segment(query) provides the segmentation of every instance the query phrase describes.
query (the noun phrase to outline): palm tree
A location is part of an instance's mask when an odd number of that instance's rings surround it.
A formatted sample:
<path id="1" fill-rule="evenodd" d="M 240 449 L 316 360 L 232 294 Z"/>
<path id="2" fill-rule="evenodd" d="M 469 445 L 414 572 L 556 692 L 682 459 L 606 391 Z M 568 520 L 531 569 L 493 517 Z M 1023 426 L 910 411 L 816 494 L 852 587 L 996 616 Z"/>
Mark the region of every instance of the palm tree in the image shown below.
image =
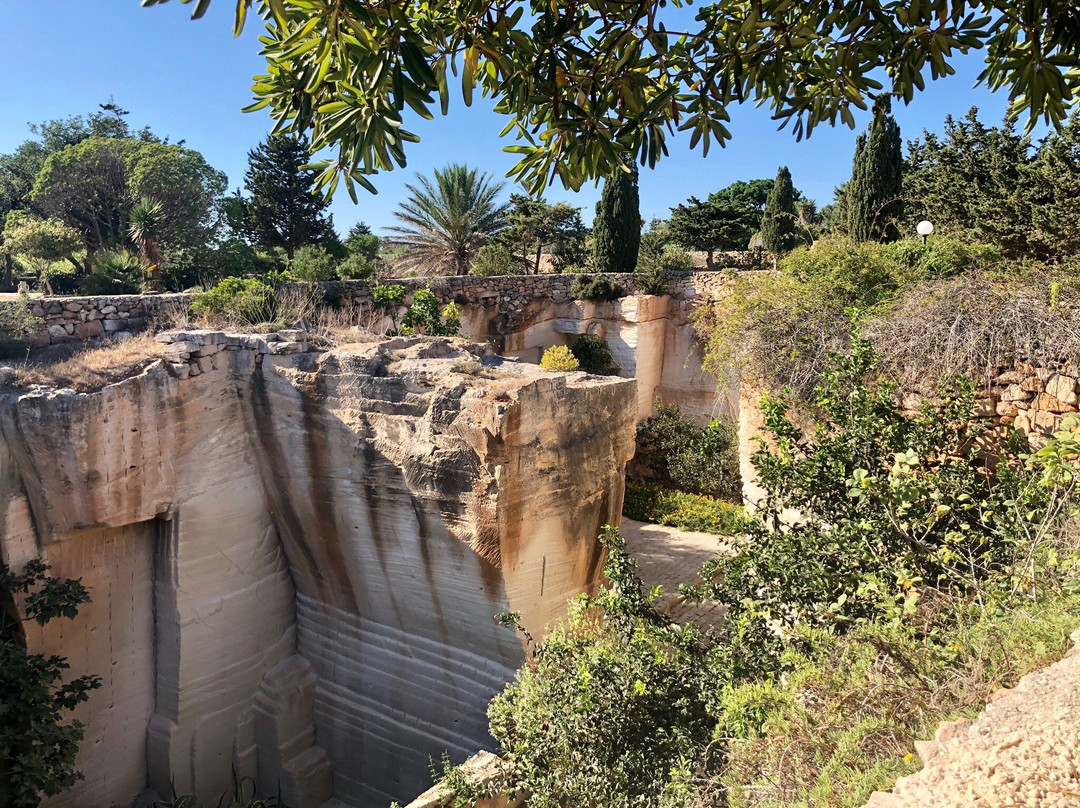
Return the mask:
<path id="1" fill-rule="evenodd" d="M 149 286 L 151 290 L 160 291 L 161 285 L 161 272 L 162 256 L 159 243 L 164 224 L 164 210 L 161 202 L 143 196 L 132 208 L 129 215 L 128 234 L 141 253 L 149 276 Z"/>
<path id="2" fill-rule="evenodd" d="M 508 204 L 496 201 L 503 187 L 502 183 L 491 184 L 492 176 L 460 164 L 452 164 L 441 170 L 434 170 L 434 182 L 418 173 L 419 187 L 406 184 L 412 198 L 401 204 L 395 215 L 404 225 L 389 229 L 394 235 L 388 240 L 389 246 L 405 248 L 407 252 L 398 263 L 405 269 L 420 269 L 427 274 L 467 274 L 474 256 L 487 239 L 504 227 Z"/>

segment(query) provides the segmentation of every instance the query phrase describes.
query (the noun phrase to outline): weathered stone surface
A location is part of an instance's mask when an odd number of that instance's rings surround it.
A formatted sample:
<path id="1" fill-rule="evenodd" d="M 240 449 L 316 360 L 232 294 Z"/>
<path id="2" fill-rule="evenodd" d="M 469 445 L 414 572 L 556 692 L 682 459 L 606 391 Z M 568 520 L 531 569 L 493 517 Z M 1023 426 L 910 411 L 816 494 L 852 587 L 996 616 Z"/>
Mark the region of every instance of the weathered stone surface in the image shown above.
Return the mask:
<path id="1" fill-rule="evenodd" d="M 1078 402 L 1077 391 L 1077 383 L 1075 378 L 1059 374 L 1055 374 L 1047 381 L 1045 392 L 1067 405 L 1076 405 Z"/>
<path id="2" fill-rule="evenodd" d="M 414 339 L 291 355 L 267 355 L 261 339 L 229 336 L 221 341 L 238 349 L 154 369 L 91 394 L 51 391 L 0 396 L 0 554 L 16 568 L 42 552 L 60 575 L 83 577 L 93 600 L 76 620 L 30 629 L 30 648 L 69 657 L 75 674 L 97 673 L 105 685 L 75 712 L 88 728 L 77 763 L 88 778 L 48 803 L 49 808 L 127 804 L 144 787 L 195 793 L 211 805 L 238 775 L 278 777 L 298 808 L 319 808 L 329 793 L 343 806 L 380 806 L 419 793 L 428 782 L 428 764 L 447 750 L 456 761 L 489 744 L 483 708 L 523 659 L 521 640 L 491 615 L 517 610 L 535 635 L 563 611 L 566 597 L 595 585 L 604 558 L 596 539 L 600 526 L 619 519 L 625 464 L 633 451 L 634 385 L 626 380 L 548 374 L 524 363 L 487 364 L 483 376 L 454 370 L 479 360 L 458 341 Z"/>
<path id="3" fill-rule="evenodd" d="M 1031 393 L 1023 388 L 1018 384 L 1011 384 L 1000 393 L 999 399 L 1003 402 L 1010 402 L 1025 401 L 1031 398 Z"/>

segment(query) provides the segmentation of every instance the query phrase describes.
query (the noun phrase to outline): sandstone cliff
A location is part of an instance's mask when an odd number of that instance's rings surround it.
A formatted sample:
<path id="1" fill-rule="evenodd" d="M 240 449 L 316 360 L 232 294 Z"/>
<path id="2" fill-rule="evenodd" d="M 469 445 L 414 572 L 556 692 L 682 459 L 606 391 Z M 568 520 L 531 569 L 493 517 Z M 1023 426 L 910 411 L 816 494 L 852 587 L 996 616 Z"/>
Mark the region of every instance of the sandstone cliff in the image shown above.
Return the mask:
<path id="1" fill-rule="evenodd" d="M 59 575 L 82 578 L 94 601 L 75 619 L 31 631 L 32 649 L 66 655 L 75 674 L 97 673 L 105 683 L 78 712 L 88 731 L 77 762 L 87 778 L 51 806 L 106 806 L 128 802 L 146 787 L 214 798 L 230 786 L 233 768 L 300 808 L 324 805 L 374 806 L 417 793 L 427 781 L 429 760 L 447 750 L 458 760 L 487 744 L 485 704 L 523 659 L 520 640 L 491 616 L 512 609 L 537 633 L 563 610 L 566 598 L 595 584 L 603 558 L 595 538 L 601 525 L 619 520 L 623 469 L 633 450 L 635 387 L 630 381 L 545 373 L 532 366 L 502 361 L 460 341 L 412 339 L 315 351 L 299 334 L 286 342 L 209 332 L 169 335 L 171 355 L 140 374 L 90 394 L 40 388 L 0 399 L 0 554 L 13 567 L 42 554 Z"/>

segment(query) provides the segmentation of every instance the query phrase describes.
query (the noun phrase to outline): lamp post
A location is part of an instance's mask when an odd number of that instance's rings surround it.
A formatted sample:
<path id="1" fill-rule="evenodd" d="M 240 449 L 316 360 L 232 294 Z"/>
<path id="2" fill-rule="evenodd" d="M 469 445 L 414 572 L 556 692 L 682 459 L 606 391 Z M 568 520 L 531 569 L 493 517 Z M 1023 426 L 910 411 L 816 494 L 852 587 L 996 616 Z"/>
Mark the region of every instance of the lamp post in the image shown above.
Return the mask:
<path id="1" fill-rule="evenodd" d="M 918 234 L 922 237 L 922 241 L 925 246 L 928 236 L 933 233 L 934 227 L 930 221 L 926 220 L 922 220 L 917 225 L 916 229 Z"/>

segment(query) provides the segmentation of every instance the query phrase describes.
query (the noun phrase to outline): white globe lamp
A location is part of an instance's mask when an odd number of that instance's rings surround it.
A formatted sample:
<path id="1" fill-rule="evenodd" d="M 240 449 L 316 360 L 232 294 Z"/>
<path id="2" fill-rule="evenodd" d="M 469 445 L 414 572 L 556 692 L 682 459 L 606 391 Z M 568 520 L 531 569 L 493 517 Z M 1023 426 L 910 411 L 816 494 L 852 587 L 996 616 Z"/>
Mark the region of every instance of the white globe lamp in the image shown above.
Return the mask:
<path id="1" fill-rule="evenodd" d="M 917 232 L 922 238 L 923 244 L 927 242 L 927 237 L 933 233 L 934 227 L 930 221 L 926 220 L 923 220 L 918 223 L 916 228 Z"/>

